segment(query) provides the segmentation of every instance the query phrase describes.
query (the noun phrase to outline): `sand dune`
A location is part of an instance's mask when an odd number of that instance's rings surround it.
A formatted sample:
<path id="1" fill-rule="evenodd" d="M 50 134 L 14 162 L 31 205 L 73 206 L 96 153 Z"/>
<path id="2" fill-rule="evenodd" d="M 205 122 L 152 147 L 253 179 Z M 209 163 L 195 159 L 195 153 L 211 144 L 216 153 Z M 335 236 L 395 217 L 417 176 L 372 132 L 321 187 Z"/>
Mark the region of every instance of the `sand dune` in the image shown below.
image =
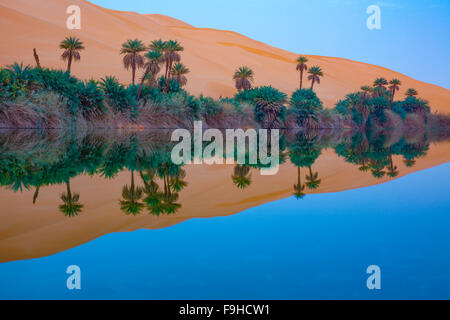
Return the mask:
<path id="1" fill-rule="evenodd" d="M 123 69 L 119 50 L 121 43 L 130 38 L 139 38 L 148 43 L 152 40 L 161 38 L 179 40 L 186 49 L 181 58 L 190 69 L 188 90 L 196 94 L 203 93 L 214 97 L 229 96 L 235 93 L 231 77 L 236 67 L 246 64 L 255 70 L 256 78 L 255 85 L 272 85 L 287 93 L 294 91 L 298 85 L 298 77 L 294 61 L 299 53 L 293 53 L 272 47 L 234 32 L 195 27 L 173 18 L 155 14 L 146 15 L 105 9 L 83 0 L 13 0 L 0 0 L 0 65 L 7 65 L 17 61 L 33 64 L 32 48 L 36 47 L 44 67 L 64 68 L 65 64 L 59 58 L 58 44 L 65 36 L 76 35 L 84 41 L 87 49 L 82 55 L 82 61 L 73 67 L 73 72 L 76 76 L 86 79 L 98 79 L 107 75 L 116 75 L 123 83 L 131 82 L 131 74 Z M 376 77 L 399 78 L 403 83 L 401 94 L 410 86 L 418 89 L 422 97 L 430 101 L 433 111 L 450 114 L 450 91 L 444 88 L 418 81 L 385 68 L 340 58 L 309 56 L 311 65 L 319 65 L 325 70 L 325 76 L 316 91 L 327 107 L 332 107 L 338 99 L 366 84 L 370 84 Z M 73 4 L 80 5 L 82 13 L 82 30 L 71 31 L 66 28 L 66 8 Z"/>

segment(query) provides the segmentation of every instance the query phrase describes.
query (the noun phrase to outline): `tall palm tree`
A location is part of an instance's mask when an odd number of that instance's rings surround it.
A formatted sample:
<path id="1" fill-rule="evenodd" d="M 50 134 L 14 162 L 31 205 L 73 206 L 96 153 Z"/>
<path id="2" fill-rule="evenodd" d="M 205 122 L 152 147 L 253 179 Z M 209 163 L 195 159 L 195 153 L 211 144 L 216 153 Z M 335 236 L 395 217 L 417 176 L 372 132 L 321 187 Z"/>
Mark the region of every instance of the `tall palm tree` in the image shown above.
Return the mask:
<path id="1" fill-rule="evenodd" d="M 410 97 L 415 96 L 419 95 L 418 94 L 418 91 L 417 90 L 413 88 L 409 88 L 406 92 L 405 95 Z"/>
<path id="2" fill-rule="evenodd" d="M 321 182 L 321 179 L 319 179 L 318 174 L 318 172 L 313 173 L 312 170 L 311 166 L 308 166 L 309 170 L 309 175 L 306 176 L 307 183 L 305 184 L 307 185 L 309 189 L 314 190 L 312 189 L 316 189 L 320 186 Z"/>
<path id="3" fill-rule="evenodd" d="M 300 83 L 299 88 L 302 89 L 303 76 L 304 70 L 305 72 L 308 68 L 306 64 L 307 61 L 308 63 L 308 58 L 304 56 L 299 56 L 296 61 L 297 63 L 296 70 L 299 71 L 300 75 Z"/>
<path id="4" fill-rule="evenodd" d="M 144 73 L 142 77 L 137 96 L 137 99 L 139 99 L 142 89 L 144 83 L 147 78 L 148 75 L 151 74 L 154 81 L 156 79 L 156 75 L 160 72 L 160 66 L 164 61 L 163 55 L 160 51 L 153 49 L 153 50 L 146 53 L 145 56 Z"/>
<path id="5" fill-rule="evenodd" d="M 251 84 L 254 80 L 254 71 L 246 66 L 242 66 L 237 69 L 234 74 L 233 79 L 234 81 L 235 79 L 235 86 L 238 91 L 245 90 L 250 90 L 252 86 Z"/>
<path id="6" fill-rule="evenodd" d="M 250 167 L 246 165 L 241 165 L 239 164 L 234 167 L 234 173 L 232 177 L 233 184 L 237 187 L 241 189 L 245 189 L 251 185 L 251 180 Z"/>
<path id="7" fill-rule="evenodd" d="M 190 71 L 188 68 L 181 63 L 176 63 L 172 68 L 170 73 L 174 80 L 177 81 L 181 88 L 187 84 L 187 79 L 185 75 L 189 73 Z"/>
<path id="8" fill-rule="evenodd" d="M 130 39 L 123 43 L 120 52 L 123 56 L 124 54 L 123 61 L 124 66 L 128 71 L 131 67 L 132 73 L 132 84 L 135 85 L 135 80 L 136 70 L 144 66 L 144 57 L 140 54 L 145 51 L 146 51 L 146 47 L 142 41 L 138 39 Z"/>
<path id="9" fill-rule="evenodd" d="M 66 183 L 66 188 L 67 188 L 66 192 L 62 194 L 60 198 L 63 202 L 63 204 L 59 206 L 59 210 L 66 216 L 71 217 L 79 216 L 78 215 L 82 210 L 84 206 L 83 205 L 79 203 L 80 195 L 76 193 L 72 194 L 70 185 L 70 181 L 69 179 Z"/>
<path id="10" fill-rule="evenodd" d="M 358 108 L 364 119 L 364 124 L 366 123 L 370 112 L 369 106 L 366 103 L 365 105 L 365 101 L 369 96 L 372 91 L 373 93 L 373 89 L 371 86 L 367 86 L 367 85 L 361 87 L 362 92 L 363 92 L 361 101 L 358 107 Z"/>
<path id="11" fill-rule="evenodd" d="M 140 213 L 144 207 L 144 204 L 140 201 L 143 195 L 144 189 L 140 187 L 136 187 L 134 177 L 134 172 L 132 169 L 131 174 L 131 182 L 130 186 L 127 185 L 123 187 L 122 192 L 122 200 L 120 200 L 120 209 L 128 215 L 136 215 Z"/>
<path id="12" fill-rule="evenodd" d="M 60 44 L 60 49 L 61 49 L 65 50 L 61 56 L 61 57 L 64 61 L 68 61 L 67 70 L 68 73 L 70 74 L 71 71 L 72 61 L 77 61 L 81 60 L 80 51 L 85 49 L 85 48 L 79 38 L 71 37 L 66 37 Z"/>
<path id="13" fill-rule="evenodd" d="M 294 184 L 294 195 L 297 199 L 301 199 L 305 197 L 306 195 L 304 192 L 305 187 L 306 186 L 301 184 L 301 175 L 300 168 L 298 165 L 297 170 L 298 170 L 297 175 L 297 184 Z"/>
<path id="14" fill-rule="evenodd" d="M 167 81 L 167 83 L 169 83 L 170 77 L 170 70 L 172 69 L 173 63 L 180 62 L 181 58 L 180 54 L 178 53 L 184 51 L 184 49 L 180 44 L 178 41 L 173 40 L 169 40 L 164 47 L 164 56 L 166 63 L 166 68 L 165 77 Z"/>
<path id="15" fill-rule="evenodd" d="M 318 66 L 314 66 L 310 68 L 308 72 L 309 73 L 308 80 L 312 81 L 311 82 L 311 90 L 313 90 L 314 85 L 317 81 L 318 84 L 320 84 L 320 77 L 322 77 L 324 75 L 322 69 Z"/>
<path id="16" fill-rule="evenodd" d="M 392 106 L 393 102 L 396 91 L 398 91 L 400 87 L 401 83 L 401 81 L 397 79 L 393 79 L 388 83 L 390 84 L 389 89 L 390 89 L 392 94 L 391 98 L 391 102 L 390 103 L 392 108 Z"/>

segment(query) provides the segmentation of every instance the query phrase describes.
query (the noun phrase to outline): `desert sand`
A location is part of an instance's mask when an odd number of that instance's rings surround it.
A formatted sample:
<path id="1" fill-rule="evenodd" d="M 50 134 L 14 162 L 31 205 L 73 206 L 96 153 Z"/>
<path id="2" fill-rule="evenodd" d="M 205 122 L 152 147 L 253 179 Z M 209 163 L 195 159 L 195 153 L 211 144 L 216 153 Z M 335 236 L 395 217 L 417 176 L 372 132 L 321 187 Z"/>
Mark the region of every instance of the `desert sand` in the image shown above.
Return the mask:
<path id="1" fill-rule="evenodd" d="M 202 93 L 213 97 L 230 96 L 235 93 L 232 78 L 234 70 L 241 65 L 247 65 L 255 71 L 255 85 L 271 85 L 287 93 L 293 92 L 298 86 L 299 76 L 295 69 L 295 58 L 302 52 L 294 53 L 272 47 L 234 32 L 194 27 L 181 21 L 165 16 L 155 14 L 145 15 L 132 12 L 121 12 L 102 8 L 84 0 L 0 0 L 0 65 L 8 65 L 16 61 L 22 61 L 26 64 L 34 64 L 32 49 L 36 47 L 43 67 L 65 68 L 65 64 L 60 58 L 59 42 L 67 36 L 75 35 L 84 42 L 87 49 L 82 54 L 82 61 L 73 66 L 73 74 L 83 79 L 99 79 L 107 75 L 115 75 L 124 83 L 131 83 L 131 74 L 123 68 L 119 51 L 121 43 L 131 38 L 139 38 L 148 44 L 155 39 L 174 39 L 180 41 L 185 49 L 181 59 L 191 69 L 187 89 L 194 94 Z M 399 78 L 403 84 L 398 99 L 408 87 L 416 88 L 422 97 L 429 100 L 433 111 L 450 114 L 450 90 L 416 80 L 385 68 L 340 58 L 316 56 L 307 56 L 310 60 L 309 65 L 320 65 L 325 72 L 325 76 L 316 90 L 326 107 L 333 107 L 336 102 L 347 94 L 358 90 L 361 85 L 371 84 L 375 78 L 382 76 L 388 79 Z M 66 10 L 69 5 L 78 5 L 81 9 L 81 30 L 72 31 L 67 29 L 66 24 L 67 17 Z"/>

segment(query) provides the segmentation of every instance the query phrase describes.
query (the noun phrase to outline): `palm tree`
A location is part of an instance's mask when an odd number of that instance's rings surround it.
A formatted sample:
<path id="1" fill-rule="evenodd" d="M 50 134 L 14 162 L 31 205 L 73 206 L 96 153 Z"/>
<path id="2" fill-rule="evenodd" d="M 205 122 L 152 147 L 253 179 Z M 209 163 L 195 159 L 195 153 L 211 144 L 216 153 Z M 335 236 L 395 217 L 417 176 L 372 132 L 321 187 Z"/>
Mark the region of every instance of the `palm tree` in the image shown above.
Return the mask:
<path id="1" fill-rule="evenodd" d="M 403 161 L 407 168 L 408 167 L 412 167 L 416 164 L 416 160 L 414 159 L 405 159 L 407 158 L 403 159 Z"/>
<path id="2" fill-rule="evenodd" d="M 391 152 L 389 156 L 390 160 L 389 165 L 387 167 L 387 174 L 388 176 L 393 178 L 397 176 L 398 176 L 399 172 L 398 167 L 394 165 L 392 157 L 392 156 Z"/>
<path id="3" fill-rule="evenodd" d="M 311 166 L 308 166 L 309 170 L 309 175 L 306 176 L 307 183 L 305 184 L 307 185 L 309 189 L 316 189 L 320 186 L 321 180 L 318 176 L 318 172 L 313 173 L 312 170 Z"/>
<path id="4" fill-rule="evenodd" d="M 78 38 L 72 37 L 66 37 L 60 44 L 60 49 L 64 49 L 65 50 L 61 56 L 62 60 L 64 61 L 68 61 L 67 72 L 70 74 L 71 71 L 72 61 L 77 61 L 81 60 L 80 51 L 85 49 L 82 42 Z"/>
<path id="5" fill-rule="evenodd" d="M 158 51 L 154 49 L 153 50 L 146 53 L 145 56 L 146 60 L 144 66 L 144 74 L 141 80 L 137 96 L 137 99 L 139 99 L 142 89 L 144 83 L 147 78 L 147 77 L 150 73 L 152 75 L 152 79 L 155 80 L 156 79 L 156 75 L 160 72 L 160 66 L 164 61 L 163 54 L 159 51 Z"/>
<path id="6" fill-rule="evenodd" d="M 304 56 L 299 56 L 296 61 L 297 63 L 296 70 L 300 72 L 300 83 L 299 88 L 302 89 L 303 76 L 303 72 L 307 70 L 308 68 L 306 64 L 307 61 L 308 63 L 308 58 Z"/>
<path id="7" fill-rule="evenodd" d="M 166 68 L 165 77 L 167 81 L 167 83 L 169 83 L 170 75 L 170 70 L 172 69 L 173 63 L 178 62 L 180 62 L 181 58 L 179 52 L 185 51 L 184 50 L 184 48 L 178 43 L 179 42 L 174 40 L 170 40 L 165 44 L 164 49 L 164 56 L 166 63 Z"/>
<path id="8" fill-rule="evenodd" d="M 70 181 L 69 179 L 66 183 L 66 185 L 67 191 L 60 196 L 62 197 L 60 197 L 64 204 L 60 205 L 59 209 L 65 216 L 69 217 L 73 217 L 78 216 L 78 215 L 82 210 L 84 206 L 83 205 L 79 203 L 80 195 L 76 193 L 72 194 L 70 185 Z"/>
<path id="9" fill-rule="evenodd" d="M 418 95 L 418 91 L 417 90 L 413 88 L 410 88 L 406 91 L 405 95 L 409 97 L 416 96 Z"/>
<path id="10" fill-rule="evenodd" d="M 254 80 L 254 71 L 246 66 L 242 66 L 237 69 L 234 74 L 233 79 L 234 81 L 235 79 L 235 86 L 238 91 L 245 90 L 250 90 L 252 86 L 251 84 Z"/>
<path id="11" fill-rule="evenodd" d="M 170 185 L 175 192 L 179 192 L 189 184 L 184 180 L 186 176 L 186 174 L 184 170 L 180 168 L 177 173 L 173 178 L 170 183 Z"/>
<path id="12" fill-rule="evenodd" d="M 393 102 L 395 93 L 399 90 L 401 83 L 401 81 L 397 79 L 393 79 L 388 83 L 390 84 L 389 89 L 390 89 L 392 94 L 391 98 L 391 102 L 390 103 L 392 108 L 392 106 Z"/>
<path id="13" fill-rule="evenodd" d="M 172 68 L 170 74 L 171 72 L 171 75 L 178 83 L 181 88 L 187 84 L 187 79 L 185 75 L 189 73 L 190 71 L 188 68 L 181 63 L 176 63 Z"/>
<path id="14" fill-rule="evenodd" d="M 314 85 L 317 81 L 318 84 L 320 84 L 320 77 L 324 76 L 323 75 L 323 72 L 321 68 L 318 66 L 314 66 L 310 68 L 308 72 L 309 73 L 308 80 L 312 81 L 311 82 L 311 90 L 313 90 Z"/>
<path id="15" fill-rule="evenodd" d="M 236 165 L 234 169 L 234 173 L 232 177 L 233 184 L 237 187 L 241 189 L 245 189 L 251 185 L 251 180 L 250 167 L 246 165 L 238 165 L 240 164 Z"/>
<path id="16" fill-rule="evenodd" d="M 379 77 L 381 78 L 377 78 L 374 82 L 373 86 L 377 88 L 382 88 L 386 89 L 387 84 L 388 86 L 388 82 L 385 78 Z"/>
<path id="17" fill-rule="evenodd" d="M 134 172 L 132 169 L 131 174 L 131 182 L 130 186 L 127 185 L 123 187 L 122 194 L 123 200 L 119 201 L 121 210 L 128 215 L 130 214 L 135 216 L 141 212 L 145 205 L 139 201 L 142 198 L 144 189 L 140 187 L 135 187 Z"/>
<path id="18" fill-rule="evenodd" d="M 144 65 L 144 58 L 141 54 L 141 52 L 145 52 L 146 48 L 142 41 L 138 39 L 133 40 L 129 39 L 124 43 L 122 45 L 120 53 L 124 55 L 123 62 L 124 66 L 128 71 L 131 67 L 132 73 L 132 83 L 134 86 L 135 82 L 136 69 L 142 68 Z"/>
<path id="19" fill-rule="evenodd" d="M 164 41 L 161 39 L 157 40 L 154 40 L 150 43 L 149 48 L 152 52 L 153 51 L 159 52 L 163 54 L 162 59 L 161 57 L 162 62 L 165 62 L 164 52 L 165 53 L 168 42 Z M 167 68 L 166 66 L 166 71 L 165 75 L 167 75 Z"/>
<path id="20" fill-rule="evenodd" d="M 362 86 L 361 89 L 363 92 L 361 101 L 358 107 L 358 108 L 364 119 L 364 125 L 367 121 L 368 117 L 370 113 L 370 110 L 368 105 L 364 103 L 367 98 L 368 98 L 370 93 L 373 92 L 373 88 L 372 87 L 365 85 L 367 86 Z"/>
<path id="21" fill-rule="evenodd" d="M 301 184 L 301 175 L 300 168 L 298 165 L 297 170 L 298 168 L 297 177 L 297 184 L 294 184 L 294 195 L 297 199 L 301 199 L 305 197 L 306 195 L 304 192 L 305 187 L 306 186 Z"/>

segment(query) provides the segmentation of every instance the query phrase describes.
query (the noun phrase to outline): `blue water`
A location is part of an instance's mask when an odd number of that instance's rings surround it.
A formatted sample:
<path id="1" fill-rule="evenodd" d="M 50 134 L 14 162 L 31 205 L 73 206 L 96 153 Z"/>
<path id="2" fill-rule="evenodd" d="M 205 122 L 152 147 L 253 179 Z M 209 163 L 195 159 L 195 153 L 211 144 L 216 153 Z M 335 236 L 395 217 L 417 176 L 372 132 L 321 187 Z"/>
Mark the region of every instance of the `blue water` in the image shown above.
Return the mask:
<path id="1" fill-rule="evenodd" d="M 381 185 L 331 194 L 308 195 L 302 200 L 290 198 L 263 205 L 232 216 L 207 219 L 194 219 L 163 230 L 142 230 L 130 233 L 110 234 L 89 243 L 52 256 L 38 259 L 0 264 L 0 299 L 96 299 L 315 299 L 319 298 L 330 299 L 450 299 L 450 210 L 449 191 L 450 163 L 437 167 L 419 172 Z M 66 286 L 66 267 L 77 264 L 81 269 L 81 290 L 68 290 Z M 366 267 L 377 264 L 381 269 L 381 290 L 368 290 Z"/>

